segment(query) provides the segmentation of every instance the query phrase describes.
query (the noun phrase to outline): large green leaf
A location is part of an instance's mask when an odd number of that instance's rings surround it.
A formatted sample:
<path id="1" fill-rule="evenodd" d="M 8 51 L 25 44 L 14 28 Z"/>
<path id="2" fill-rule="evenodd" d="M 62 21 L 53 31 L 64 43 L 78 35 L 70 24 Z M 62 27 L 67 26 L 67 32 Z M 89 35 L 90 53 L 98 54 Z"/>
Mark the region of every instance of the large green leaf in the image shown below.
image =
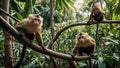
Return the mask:
<path id="1" fill-rule="evenodd" d="M 23 17 L 20 13 L 16 12 L 16 16 L 19 20 L 23 20 Z"/>

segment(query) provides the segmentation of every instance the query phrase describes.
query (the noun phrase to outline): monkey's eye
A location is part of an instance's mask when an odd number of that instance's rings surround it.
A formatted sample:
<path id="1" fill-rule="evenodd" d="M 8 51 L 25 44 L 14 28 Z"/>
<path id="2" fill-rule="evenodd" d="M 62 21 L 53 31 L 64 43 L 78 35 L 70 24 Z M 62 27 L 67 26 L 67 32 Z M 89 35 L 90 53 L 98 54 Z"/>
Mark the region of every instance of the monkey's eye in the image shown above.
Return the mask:
<path id="1" fill-rule="evenodd" d="M 34 20 L 36 21 L 38 19 L 35 18 Z"/>
<path id="2" fill-rule="evenodd" d="M 81 36 L 81 38 L 84 38 L 84 36 Z"/>
<path id="3" fill-rule="evenodd" d="M 38 21 L 40 21 L 39 18 Z"/>

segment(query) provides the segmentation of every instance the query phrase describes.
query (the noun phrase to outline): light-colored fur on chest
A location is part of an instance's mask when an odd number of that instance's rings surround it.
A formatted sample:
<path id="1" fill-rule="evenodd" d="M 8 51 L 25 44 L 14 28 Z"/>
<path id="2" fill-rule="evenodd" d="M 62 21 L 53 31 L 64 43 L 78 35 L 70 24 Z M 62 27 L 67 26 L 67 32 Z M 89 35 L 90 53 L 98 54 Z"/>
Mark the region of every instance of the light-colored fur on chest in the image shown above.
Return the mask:
<path id="1" fill-rule="evenodd" d="M 25 33 L 29 33 L 27 34 L 33 33 L 39 31 L 41 31 L 41 26 L 39 25 L 34 25 L 30 24 L 27 22 L 25 23 L 20 23 L 16 26 L 22 28 L 27 32 Z"/>

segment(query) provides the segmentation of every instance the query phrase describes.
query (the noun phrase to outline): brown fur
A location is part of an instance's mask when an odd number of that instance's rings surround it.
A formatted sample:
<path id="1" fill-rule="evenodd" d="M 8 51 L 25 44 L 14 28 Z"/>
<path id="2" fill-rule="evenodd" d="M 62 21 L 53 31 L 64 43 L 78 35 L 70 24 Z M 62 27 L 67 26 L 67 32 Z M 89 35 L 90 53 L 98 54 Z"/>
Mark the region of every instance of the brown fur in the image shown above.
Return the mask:
<path id="1" fill-rule="evenodd" d="M 101 21 L 105 20 L 104 12 L 102 8 L 98 6 L 100 5 L 97 3 L 92 4 L 92 8 L 91 6 L 92 9 L 90 17 L 88 21 L 88 23 L 92 22 L 93 21 Z"/>
<path id="2" fill-rule="evenodd" d="M 89 55 L 92 55 L 96 46 L 95 40 L 90 36 L 86 33 L 82 32 L 78 33 L 78 35 L 76 37 L 76 44 L 73 50 L 73 54 L 76 55 L 78 51 L 80 53 L 81 51 L 81 53 L 85 53 Z M 89 51 L 90 51 L 90 52 L 89 53 Z M 80 55 L 81 55 L 82 54 L 80 54 Z"/>

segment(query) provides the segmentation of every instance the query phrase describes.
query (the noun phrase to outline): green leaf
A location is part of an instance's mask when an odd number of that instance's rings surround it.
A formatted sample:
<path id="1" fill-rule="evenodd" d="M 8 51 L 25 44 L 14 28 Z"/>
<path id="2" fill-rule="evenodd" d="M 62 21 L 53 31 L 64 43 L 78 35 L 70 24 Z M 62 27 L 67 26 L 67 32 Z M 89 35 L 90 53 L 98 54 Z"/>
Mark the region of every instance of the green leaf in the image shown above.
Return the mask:
<path id="1" fill-rule="evenodd" d="M 16 16 L 19 20 L 23 20 L 23 17 L 20 13 L 16 12 Z"/>

